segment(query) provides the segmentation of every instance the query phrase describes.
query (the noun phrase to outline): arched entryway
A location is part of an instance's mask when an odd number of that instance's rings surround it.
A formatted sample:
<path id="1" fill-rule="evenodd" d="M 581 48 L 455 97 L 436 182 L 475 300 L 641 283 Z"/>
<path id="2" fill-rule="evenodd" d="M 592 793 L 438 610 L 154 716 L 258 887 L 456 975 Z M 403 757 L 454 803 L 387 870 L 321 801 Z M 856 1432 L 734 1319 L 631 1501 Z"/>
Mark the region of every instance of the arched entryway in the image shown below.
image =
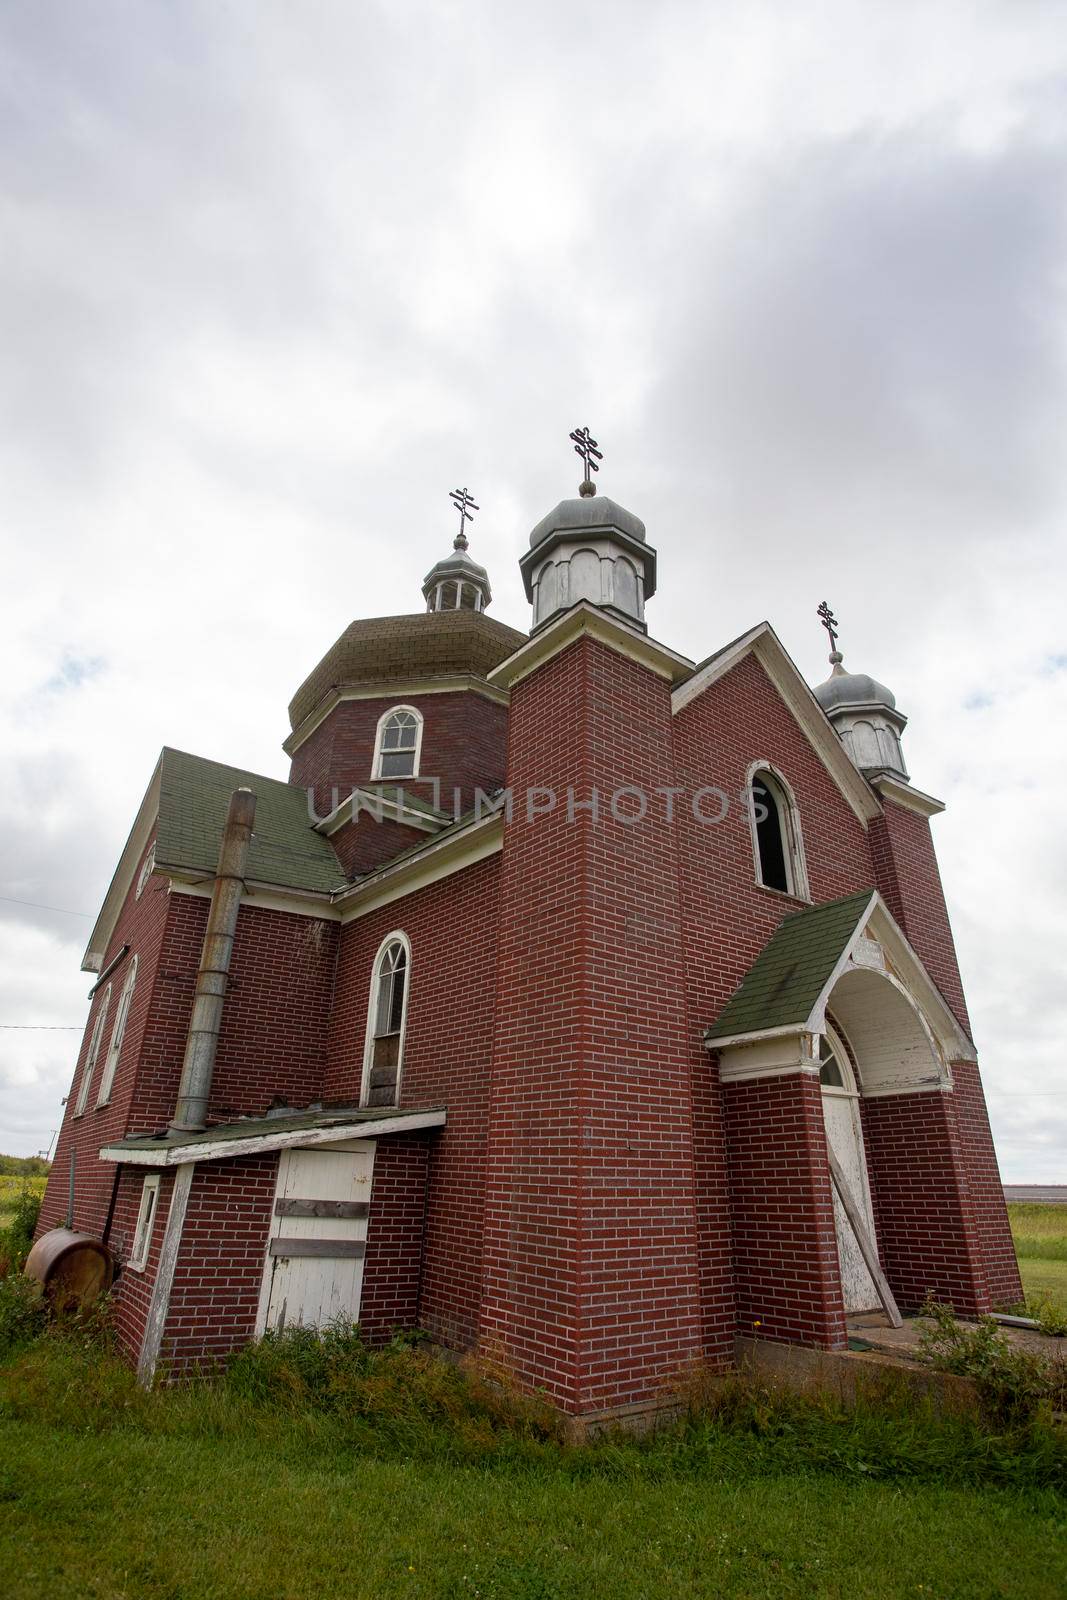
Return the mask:
<path id="1" fill-rule="evenodd" d="M 895 977 L 884 969 L 852 965 L 843 972 L 830 996 L 819 1046 L 823 1118 L 828 1147 L 836 1158 L 837 1175 L 833 1185 L 835 1224 L 845 1314 L 851 1315 L 878 1309 L 882 1300 L 865 1256 L 878 1252 L 860 1102 L 863 1096 L 916 1091 L 945 1084 L 949 1076 L 932 1032 L 911 995 Z M 839 1181 L 847 1187 L 848 1206 L 839 1190 Z M 867 1252 L 861 1247 L 858 1230 L 862 1230 Z"/>

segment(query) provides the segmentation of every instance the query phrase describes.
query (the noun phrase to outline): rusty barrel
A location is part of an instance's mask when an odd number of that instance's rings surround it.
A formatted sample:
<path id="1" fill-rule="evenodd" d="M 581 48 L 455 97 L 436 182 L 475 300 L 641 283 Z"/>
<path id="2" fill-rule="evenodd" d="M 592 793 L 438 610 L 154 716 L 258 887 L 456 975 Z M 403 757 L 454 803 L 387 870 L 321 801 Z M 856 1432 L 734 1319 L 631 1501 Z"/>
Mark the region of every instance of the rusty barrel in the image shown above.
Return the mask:
<path id="1" fill-rule="evenodd" d="M 106 1246 L 92 1236 L 75 1232 L 67 1228 L 56 1228 L 42 1235 L 32 1247 L 23 1270 L 26 1275 L 37 1280 L 54 1304 L 66 1306 L 86 1306 L 106 1292 L 113 1282 L 115 1267 L 114 1258 Z"/>

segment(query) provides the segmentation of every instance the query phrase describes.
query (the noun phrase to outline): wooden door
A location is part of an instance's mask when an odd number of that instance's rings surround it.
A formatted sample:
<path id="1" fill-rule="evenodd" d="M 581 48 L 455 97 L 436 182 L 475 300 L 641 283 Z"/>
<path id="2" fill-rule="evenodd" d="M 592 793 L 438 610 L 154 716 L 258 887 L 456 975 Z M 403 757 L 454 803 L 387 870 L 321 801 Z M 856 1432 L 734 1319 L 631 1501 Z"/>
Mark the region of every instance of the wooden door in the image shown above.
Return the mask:
<path id="1" fill-rule="evenodd" d="M 856 1079 L 846 1052 L 835 1035 L 830 1034 L 822 1041 L 820 1071 L 824 1125 L 828 1144 L 836 1158 L 856 1211 L 871 1241 L 875 1240 L 875 1233 L 862 1134 Z M 832 1199 L 845 1312 L 851 1314 L 880 1309 L 881 1300 L 835 1186 Z"/>
<path id="2" fill-rule="evenodd" d="M 347 1145 L 281 1152 L 260 1312 L 260 1330 L 299 1326 L 321 1327 L 339 1319 L 358 1322 L 375 1145 L 371 1140 Z"/>

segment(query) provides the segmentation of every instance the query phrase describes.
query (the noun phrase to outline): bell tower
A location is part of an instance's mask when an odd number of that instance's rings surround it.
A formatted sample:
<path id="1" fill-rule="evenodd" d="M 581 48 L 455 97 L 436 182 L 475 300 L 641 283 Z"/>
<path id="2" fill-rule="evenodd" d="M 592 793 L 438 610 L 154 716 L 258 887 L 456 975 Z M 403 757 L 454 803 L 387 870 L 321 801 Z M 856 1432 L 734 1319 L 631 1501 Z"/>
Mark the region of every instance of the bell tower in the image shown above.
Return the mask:
<path id="1" fill-rule="evenodd" d="M 578 498 L 561 501 L 530 533 L 530 548 L 519 563 L 527 595 L 534 608 L 533 626 L 534 632 L 583 599 L 615 615 L 645 633 L 644 606 L 656 587 L 656 551 L 647 544 L 644 522 L 609 498 L 598 497 L 592 477 L 601 454 L 587 427 L 570 434 L 586 468 Z"/>

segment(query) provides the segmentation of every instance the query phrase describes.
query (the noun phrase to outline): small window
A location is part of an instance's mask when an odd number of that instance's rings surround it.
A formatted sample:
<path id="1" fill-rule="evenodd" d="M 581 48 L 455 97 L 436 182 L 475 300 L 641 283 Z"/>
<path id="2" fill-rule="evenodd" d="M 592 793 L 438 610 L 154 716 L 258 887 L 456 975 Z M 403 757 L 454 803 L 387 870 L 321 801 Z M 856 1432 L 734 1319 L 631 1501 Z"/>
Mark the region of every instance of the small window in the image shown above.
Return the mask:
<path id="1" fill-rule="evenodd" d="M 820 1039 L 819 1057 L 820 1061 L 820 1083 L 823 1089 L 855 1097 L 858 1093 L 857 1079 L 848 1048 L 827 1018 L 826 1032 Z"/>
<path id="2" fill-rule="evenodd" d="M 820 1082 L 824 1087 L 845 1088 L 844 1078 L 836 1050 L 828 1038 L 824 1035 L 820 1041 Z"/>
<path id="3" fill-rule="evenodd" d="M 149 1174 L 144 1180 L 132 1251 L 127 1266 L 136 1271 L 142 1271 L 147 1263 L 158 1202 L 160 1182 L 160 1174 Z"/>
<path id="4" fill-rule="evenodd" d="M 373 970 L 365 1061 L 364 1103 L 370 1106 L 391 1106 L 397 1103 L 401 1070 L 409 978 L 409 948 L 405 935 L 393 934 L 385 941 L 376 959 Z"/>
<path id="5" fill-rule="evenodd" d="M 750 813 L 758 883 L 765 887 L 803 899 L 809 895 L 797 809 L 791 792 L 782 777 L 763 767 L 752 770 L 749 780 L 751 799 Z"/>
<path id="6" fill-rule="evenodd" d="M 136 981 L 138 957 L 134 955 L 131 959 L 129 970 L 120 997 L 97 1101 L 98 1107 L 109 1103 Z"/>
<path id="7" fill-rule="evenodd" d="M 136 900 L 140 898 L 149 879 L 154 871 L 155 865 L 154 844 L 145 856 L 140 872 L 136 888 Z"/>
<path id="8" fill-rule="evenodd" d="M 104 990 L 93 1028 L 83 1070 L 74 1112 L 75 1116 L 81 1116 L 86 1108 L 91 1082 L 99 1055 L 111 997 L 111 984 Z"/>
<path id="9" fill-rule="evenodd" d="M 396 707 L 383 717 L 378 727 L 373 774 L 374 779 L 395 779 L 418 777 L 422 730 L 422 715 L 412 707 Z"/>

